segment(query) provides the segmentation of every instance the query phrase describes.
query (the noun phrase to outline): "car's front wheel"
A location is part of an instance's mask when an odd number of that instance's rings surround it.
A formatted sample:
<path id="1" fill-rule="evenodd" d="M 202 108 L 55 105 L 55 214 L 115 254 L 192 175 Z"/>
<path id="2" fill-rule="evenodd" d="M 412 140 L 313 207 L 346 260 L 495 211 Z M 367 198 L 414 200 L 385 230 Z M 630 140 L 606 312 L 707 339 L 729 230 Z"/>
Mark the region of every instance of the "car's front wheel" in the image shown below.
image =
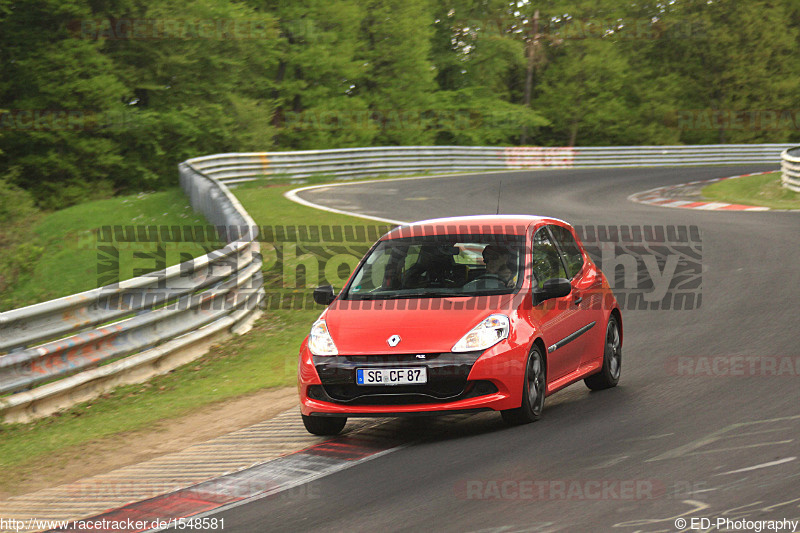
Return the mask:
<path id="1" fill-rule="evenodd" d="M 539 347 L 534 344 L 527 359 L 523 385 L 522 402 L 520 408 L 505 410 L 501 412 L 502 417 L 505 422 L 512 425 L 525 424 L 538 420 L 541 416 L 543 410 L 546 392 L 546 367 L 544 358 Z"/>
<path id="2" fill-rule="evenodd" d="M 621 372 L 621 339 L 619 325 L 617 319 L 612 315 L 609 319 L 604 345 L 604 355 L 602 368 L 599 372 L 588 377 L 584 381 L 588 388 L 592 390 L 602 390 L 616 386 L 619 380 Z"/>
<path id="3" fill-rule="evenodd" d="M 346 417 L 309 416 L 308 416 L 301 415 L 305 427 L 309 433 L 321 436 L 329 436 L 336 435 L 341 432 L 345 425 L 347 420 Z"/>

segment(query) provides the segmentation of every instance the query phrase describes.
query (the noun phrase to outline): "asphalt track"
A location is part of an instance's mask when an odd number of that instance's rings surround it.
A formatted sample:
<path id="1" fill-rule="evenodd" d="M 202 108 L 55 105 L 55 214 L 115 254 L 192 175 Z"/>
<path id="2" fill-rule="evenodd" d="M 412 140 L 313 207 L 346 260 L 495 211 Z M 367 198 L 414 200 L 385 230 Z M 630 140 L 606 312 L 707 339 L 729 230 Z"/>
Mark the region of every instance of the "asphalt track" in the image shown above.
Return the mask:
<path id="1" fill-rule="evenodd" d="M 626 310 L 622 378 L 618 388 L 592 393 L 580 382 L 548 398 L 541 422 L 508 429 L 497 414 L 390 421 L 399 439 L 408 445 L 380 457 L 298 487 L 281 496 L 251 502 L 211 516 L 225 519 L 225 532 L 280 531 L 677 531 L 676 518 L 771 520 L 800 519 L 800 368 L 778 374 L 757 369 L 749 375 L 683 375 L 669 366 L 679 356 L 711 357 L 758 356 L 800 361 L 798 314 L 800 295 L 800 214 L 781 212 L 728 213 L 656 208 L 627 201 L 630 194 L 658 186 L 766 170 L 773 166 L 550 170 L 376 182 L 311 190 L 300 194 L 306 200 L 340 209 L 401 220 L 496 212 L 498 184 L 502 180 L 501 212 L 556 216 L 577 225 L 697 225 L 702 233 L 702 304 L 698 310 Z"/>

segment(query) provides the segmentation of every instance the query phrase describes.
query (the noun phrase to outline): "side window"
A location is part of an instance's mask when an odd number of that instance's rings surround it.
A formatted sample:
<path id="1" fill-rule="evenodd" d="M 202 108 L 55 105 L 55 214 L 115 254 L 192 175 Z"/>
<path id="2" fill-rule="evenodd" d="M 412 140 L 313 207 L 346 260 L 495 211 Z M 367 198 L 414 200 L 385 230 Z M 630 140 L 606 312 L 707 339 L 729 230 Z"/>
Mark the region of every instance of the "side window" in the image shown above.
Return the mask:
<path id="1" fill-rule="evenodd" d="M 546 228 L 540 228 L 533 237 L 532 260 L 532 268 L 535 279 L 536 286 L 541 289 L 545 281 L 555 278 L 563 278 L 567 277 L 559 253 L 550 236 Z"/>
<path id="2" fill-rule="evenodd" d="M 575 239 L 570 230 L 561 226 L 551 225 L 550 228 L 563 253 L 566 264 L 569 271 L 568 276 L 571 279 L 579 273 L 583 266 L 584 262 L 582 253 Z"/>

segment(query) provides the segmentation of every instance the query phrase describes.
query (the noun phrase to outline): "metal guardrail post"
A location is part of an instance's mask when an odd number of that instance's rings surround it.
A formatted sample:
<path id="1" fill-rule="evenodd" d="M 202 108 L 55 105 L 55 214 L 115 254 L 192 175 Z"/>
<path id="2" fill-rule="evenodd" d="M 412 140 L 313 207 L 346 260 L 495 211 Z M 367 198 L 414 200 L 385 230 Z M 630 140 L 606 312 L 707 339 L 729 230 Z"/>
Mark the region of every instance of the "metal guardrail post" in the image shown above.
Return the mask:
<path id="1" fill-rule="evenodd" d="M 800 192 L 800 147 L 794 147 L 784 150 L 781 155 L 782 186 L 788 189 L 796 192 Z"/>

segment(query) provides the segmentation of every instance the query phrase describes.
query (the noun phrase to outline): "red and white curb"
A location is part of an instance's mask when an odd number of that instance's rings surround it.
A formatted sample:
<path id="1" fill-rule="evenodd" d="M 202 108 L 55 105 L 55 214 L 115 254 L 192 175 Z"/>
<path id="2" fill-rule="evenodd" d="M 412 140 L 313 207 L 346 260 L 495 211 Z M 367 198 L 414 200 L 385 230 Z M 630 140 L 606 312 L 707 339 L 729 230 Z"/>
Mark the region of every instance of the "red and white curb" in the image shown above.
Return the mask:
<path id="1" fill-rule="evenodd" d="M 694 186 L 702 184 L 708 184 L 720 181 L 758 175 L 768 174 L 775 171 L 767 171 L 734 176 L 695 181 L 677 185 L 665 186 L 634 194 L 629 196 L 628 200 L 638 203 L 663 207 L 687 209 L 728 211 L 769 211 L 769 207 L 756 206 L 707 201 L 700 201 L 670 198 L 669 193 L 688 186 Z"/>
<path id="2" fill-rule="evenodd" d="M 91 517 L 72 521 L 67 526 L 50 530 L 50 532 L 93 533 L 100 531 L 106 533 L 127 533 L 154 532 L 169 529 L 224 529 L 224 522 L 212 521 L 209 516 L 256 500 L 270 497 L 399 449 L 409 444 L 396 436 L 390 425 L 382 428 L 380 424 L 358 432 L 341 435 L 280 458 L 149 499 L 132 503 Z"/>

